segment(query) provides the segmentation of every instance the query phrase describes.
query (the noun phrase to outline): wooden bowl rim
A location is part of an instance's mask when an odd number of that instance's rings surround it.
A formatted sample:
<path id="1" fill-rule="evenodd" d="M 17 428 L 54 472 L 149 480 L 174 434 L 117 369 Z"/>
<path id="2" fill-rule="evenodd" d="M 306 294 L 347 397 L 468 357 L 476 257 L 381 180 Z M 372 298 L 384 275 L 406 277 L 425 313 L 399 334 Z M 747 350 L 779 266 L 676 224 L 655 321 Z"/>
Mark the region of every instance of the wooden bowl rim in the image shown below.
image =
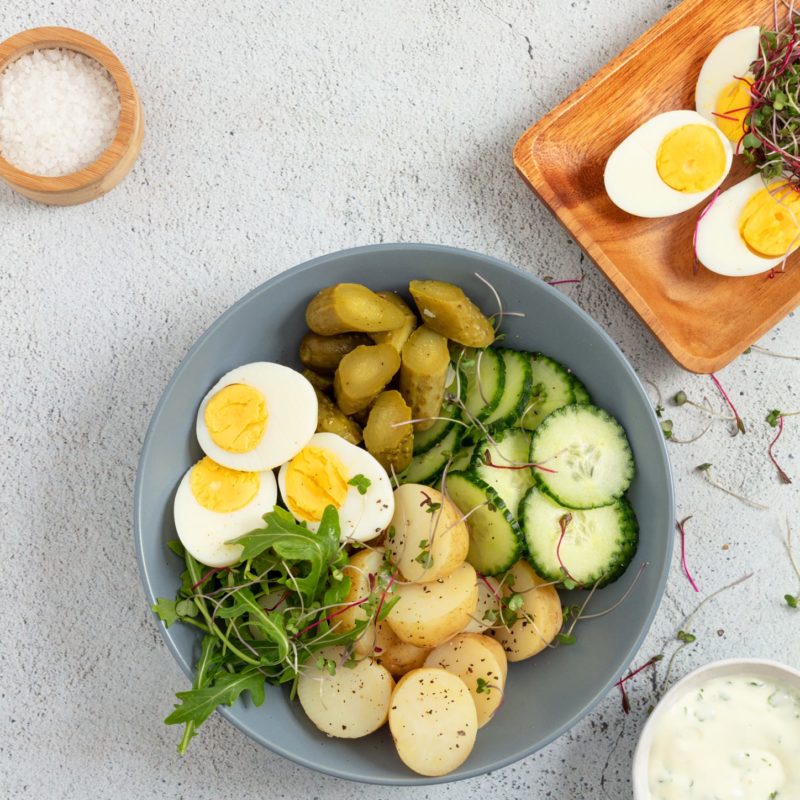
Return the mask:
<path id="1" fill-rule="evenodd" d="M 43 176 L 24 171 L 14 166 L 0 155 L 0 176 L 13 185 L 31 190 L 57 193 L 73 191 L 99 181 L 117 164 L 128 148 L 135 132 L 139 101 L 132 80 L 119 58 L 104 44 L 90 35 L 69 27 L 45 26 L 22 31 L 0 43 L 0 75 L 9 64 L 28 53 L 40 49 L 65 49 L 81 53 L 98 61 L 112 77 L 118 90 L 120 105 L 120 113 L 114 138 L 96 160 L 78 171 L 61 176 Z"/>

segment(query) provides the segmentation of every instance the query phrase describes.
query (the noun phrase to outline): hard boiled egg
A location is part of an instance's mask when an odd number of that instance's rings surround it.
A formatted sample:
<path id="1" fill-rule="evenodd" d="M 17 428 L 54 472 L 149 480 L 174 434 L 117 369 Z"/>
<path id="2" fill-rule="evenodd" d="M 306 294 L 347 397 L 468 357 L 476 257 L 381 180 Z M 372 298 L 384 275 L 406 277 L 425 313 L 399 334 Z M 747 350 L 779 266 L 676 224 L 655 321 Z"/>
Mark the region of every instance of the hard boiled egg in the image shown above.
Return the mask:
<path id="1" fill-rule="evenodd" d="M 317 530 L 324 510 L 329 504 L 338 509 L 342 540 L 366 541 L 377 536 L 389 525 L 394 513 L 394 498 L 388 474 L 372 455 L 335 434 L 323 432 L 315 434 L 307 445 L 290 461 L 282 466 L 278 475 L 278 485 L 285 505 L 297 520 L 306 523 L 311 530 Z"/>
<path id="2" fill-rule="evenodd" d="M 696 254 L 699 261 L 711 271 L 728 276 L 746 276 L 764 272 L 776 266 L 800 245 L 800 194 L 781 180 L 773 181 L 767 188 L 760 175 L 754 175 L 721 193 L 703 214 L 697 225 L 696 236 Z"/>
<path id="3" fill-rule="evenodd" d="M 246 472 L 229 469 L 216 463 L 208 457 L 204 457 L 188 470 L 179 484 L 174 503 L 174 519 L 178 536 L 187 551 L 199 562 L 210 567 L 223 567 L 237 562 L 242 552 L 241 545 L 231 545 L 225 543 L 263 525 L 262 516 L 274 508 L 277 498 L 277 486 L 273 472 Z"/>
<path id="4" fill-rule="evenodd" d="M 317 397 L 309 381 L 293 369 L 271 362 L 255 362 L 237 368 L 227 373 L 201 401 L 196 424 L 196 436 L 204 453 L 218 463 L 231 469 L 247 471 L 263 471 L 276 467 L 292 458 L 306 445 L 316 430 L 318 411 Z"/>
<path id="5" fill-rule="evenodd" d="M 605 188 L 612 202 L 626 212 L 642 217 L 668 216 L 686 211 L 710 195 L 723 181 L 731 167 L 732 151 L 730 143 L 716 126 L 694 111 L 678 110 L 657 115 L 640 126 L 618 145 L 609 158 L 604 173 Z"/>
<path id="6" fill-rule="evenodd" d="M 738 144 L 744 134 L 744 120 L 749 111 L 751 101 L 750 88 L 753 78 L 751 67 L 759 54 L 760 30 L 758 26 L 752 26 L 727 35 L 719 41 L 704 62 L 696 85 L 695 102 L 697 111 L 709 121 L 717 125 L 731 142 Z"/>

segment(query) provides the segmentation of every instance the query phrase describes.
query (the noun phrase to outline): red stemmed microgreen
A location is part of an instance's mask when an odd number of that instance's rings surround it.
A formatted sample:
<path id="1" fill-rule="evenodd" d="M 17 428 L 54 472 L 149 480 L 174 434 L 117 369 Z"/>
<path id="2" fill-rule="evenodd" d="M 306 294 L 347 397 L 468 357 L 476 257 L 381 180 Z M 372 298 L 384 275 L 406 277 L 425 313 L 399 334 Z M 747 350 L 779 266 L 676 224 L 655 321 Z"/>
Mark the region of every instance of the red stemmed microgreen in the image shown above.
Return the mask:
<path id="1" fill-rule="evenodd" d="M 551 286 L 555 286 L 569 284 L 581 284 L 585 277 L 583 272 L 579 278 L 557 279 L 547 276 L 542 280 Z"/>
<path id="2" fill-rule="evenodd" d="M 220 572 L 226 572 L 230 573 L 230 567 L 216 567 L 211 569 L 207 572 L 195 583 L 191 587 L 192 591 L 196 589 L 208 581 L 211 577 Z"/>
<path id="3" fill-rule="evenodd" d="M 627 682 L 645 670 L 654 667 L 657 663 L 663 659 L 663 654 L 658 654 L 650 659 L 642 665 L 621 678 L 615 684 L 620 691 L 622 702 L 622 707 L 625 714 L 629 714 L 631 709 L 629 697 L 625 685 Z"/>
<path id="4" fill-rule="evenodd" d="M 682 569 L 685 575 L 695 592 L 699 592 L 700 591 L 689 570 L 686 558 L 685 535 L 685 524 L 692 518 L 691 515 L 676 523 L 680 538 L 681 554 L 681 563 Z"/>
<path id="5" fill-rule="evenodd" d="M 543 466 L 543 465 L 531 462 L 521 463 L 510 463 L 506 465 L 498 464 L 493 461 L 489 449 L 484 450 L 484 463 L 488 466 L 497 469 L 514 470 L 535 469 L 544 472 L 556 474 L 557 470 Z"/>
<path id="6" fill-rule="evenodd" d="M 797 412 L 793 412 L 790 414 L 784 414 L 777 409 L 773 409 L 766 417 L 766 421 L 770 426 L 779 428 L 777 433 L 768 446 L 768 455 L 770 460 L 775 467 L 782 482 L 786 484 L 791 484 L 792 480 L 778 462 L 773 450 L 774 447 L 782 435 L 784 426 L 784 417 L 796 414 Z"/>
<path id="7" fill-rule="evenodd" d="M 708 374 L 718 390 L 733 413 L 738 431 L 744 434 L 746 431 L 743 421 L 730 398 L 718 379 L 713 372 Z"/>
<path id="8" fill-rule="evenodd" d="M 561 547 L 567 531 L 567 529 L 573 518 L 571 514 L 568 513 L 559 518 L 560 533 L 556 548 L 556 555 L 560 566 L 567 579 L 561 583 L 568 589 L 580 588 L 580 584 L 571 574 L 567 568 L 560 554 Z"/>

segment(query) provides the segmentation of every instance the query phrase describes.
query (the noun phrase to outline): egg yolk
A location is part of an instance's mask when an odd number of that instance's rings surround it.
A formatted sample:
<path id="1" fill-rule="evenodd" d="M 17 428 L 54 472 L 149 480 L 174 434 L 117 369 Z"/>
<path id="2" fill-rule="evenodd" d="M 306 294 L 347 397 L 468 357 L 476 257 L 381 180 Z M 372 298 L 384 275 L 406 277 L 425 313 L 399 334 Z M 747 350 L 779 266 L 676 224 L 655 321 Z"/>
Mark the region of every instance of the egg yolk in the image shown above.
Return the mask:
<path id="1" fill-rule="evenodd" d="M 800 194 L 786 184 L 779 182 L 754 194 L 747 202 L 739 219 L 739 233 L 748 248 L 756 254 L 768 258 L 784 257 L 800 238 Z"/>
<path id="2" fill-rule="evenodd" d="M 248 505 L 256 496 L 260 487 L 260 475 L 256 472 L 245 472 L 232 470 L 218 464 L 208 457 L 204 457 L 191 470 L 189 480 L 191 492 L 199 504 L 208 510 L 223 514 L 236 511 Z"/>
<path id="3" fill-rule="evenodd" d="M 689 124 L 677 128 L 669 133 L 662 141 L 657 153 L 656 160 L 657 171 L 664 182 L 677 191 L 691 193 L 704 191 L 716 184 L 724 175 L 726 161 L 724 148 L 715 130 L 709 126 L 698 124 Z"/>
<path id="4" fill-rule="evenodd" d="M 289 462 L 285 476 L 286 502 L 295 515 L 307 521 L 319 522 L 326 507 L 330 505 L 340 508 L 344 501 L 348 491 L 348 474 L 345 466 L 339 458 L 329 450 L 313 446 L 307 446 Z"/>
<path id="5" fill-rule="evenodd" d="M 245 384 L 232 384 L 225 387 L 211 397 L 206 406 L 204 418 L 212 441 L 223 450 L 233 453 L 245 453 L 253 450 L 262 438 L 267 427 L 268 415 L 266 399 L 258 389 Z"/>
<path id="6" fill-rule="evenodd" d="M 737 80 L 723 88 L 719 95 L 715 109 L 716 115 L 715 120 L 718 127 L 727 138 L 737 144 L 744 134 L 744 119 L 749 113 L 751 101 L 748 83 L 743 80 Z"/>

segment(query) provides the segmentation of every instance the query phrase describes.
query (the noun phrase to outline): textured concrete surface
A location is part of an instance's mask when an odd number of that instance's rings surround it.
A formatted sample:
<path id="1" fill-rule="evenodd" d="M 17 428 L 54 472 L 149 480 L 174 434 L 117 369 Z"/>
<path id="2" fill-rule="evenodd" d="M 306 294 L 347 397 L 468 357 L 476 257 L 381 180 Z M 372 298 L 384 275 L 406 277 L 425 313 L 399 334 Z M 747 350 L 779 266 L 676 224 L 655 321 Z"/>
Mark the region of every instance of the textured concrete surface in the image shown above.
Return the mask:
<path id="1" fill-rule="evenodd" d="M 164 385 L 191 343 L 235 299 L 270 276 L 304 259 L 344 247 L 380 241 L 428 241 L 458 245 L 505 258 L 538 275 L 587 278 L 563 288 L 615 338 L 640 373 L 668 396 L 681 389 L 722 409 L 709 379 L 682 373 L 516 177 L 510 151 L 520 132 L 668 10 L 664 0 L 537 0 L 241 2 L 8 0 L 3 4 L 0 38 L 36 24 L 65 24 L 96 34 L 122 57 L 139 89 L 149 125 L 141 160 L 127 181 L 106 198 L 88 206 L 59 210 L 33 205 L 0 188 L 0 372 L 2 379 L 0 591 L 5 628 L 0 641 L 0 796 L 28 798 L 361 798 L 629 798 L 631 752 L 654 695 L 649 676 L 630 684 L 633 712 L 625 717 L 614 693 L 568 735 L 522 763 L 482 778 L 427 790 L 371 789 L 313 774 L 262 750 L 221 719 L 212 718 L 183 761 L 175 753 L 176 731 L 160 724 L 184 678 L 163 644 L 140 587 L 131 535 L 131 495 L 138 453 L 147 423 Z M 676 659 L 675 676 L 711 659 L 746 654 L 800 663 L 800 615 L 782 604 L 783 594 L 800 590 L 782 545 L 787 517 L 794 516 L 799 535 L 800 418 L 789 418 L 778 451 L 797 484 L 780 485 L 765 452 L 773 432 L 763 421 L 768 408 L 800 408 L 800 363 L 752 353 L 720 372 L 750 429 L 734 439 L 721 421 L 693 445 L 671 445 L 680 515 L 695 515 L 687 528 L 689 558 L 703 596 L 748 572 L 755 577 L 707 606 L 695 625 L 699 640 Z M 698 600 L 679 568 L 677 552 L 668 592 L 638 661 L 672 646 L 676 627 Z M 758 512 L 706 484 L 692 467 L 714 461 L 717 480 L 769 505 Z M 760 344 L 782 352 L 799 353 L 800 317 L 789 317 Z M 706 423 L 701 413 L 668 407 L 677 437 L 690 438 Z"/>

